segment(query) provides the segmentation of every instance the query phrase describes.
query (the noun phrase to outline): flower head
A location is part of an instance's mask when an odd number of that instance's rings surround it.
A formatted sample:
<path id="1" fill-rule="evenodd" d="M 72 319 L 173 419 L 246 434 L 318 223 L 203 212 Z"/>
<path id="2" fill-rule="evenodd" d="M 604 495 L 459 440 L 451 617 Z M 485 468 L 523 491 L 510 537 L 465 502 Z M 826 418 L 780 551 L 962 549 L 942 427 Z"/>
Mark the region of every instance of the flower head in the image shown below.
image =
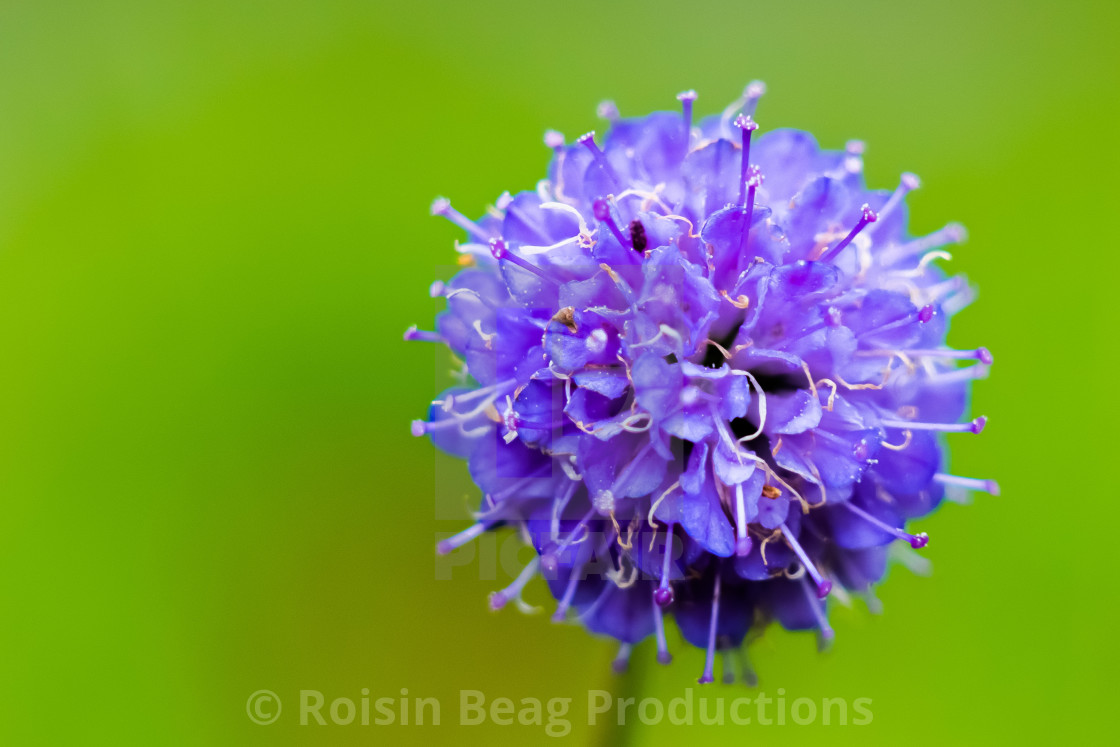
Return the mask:
<path id="1" fill-rule="evenodd" d="M 440 198 L 431 209 L 467 232 L 457 276 L 431 289 L 447 301 L 434 333 L 410 329 L 405 338 L 444 343 L 461 359 L 473 383 L 444 392 L 411 430 L 465 460 L 483 496 L 475 525 L 439 544 L 444 553 L 502 524 L 516 525 L 538 554 L 511 585 L 490 597 L 495 609 L 516 598 L 533 575 L 542 574 L 558 601 L 555 620 L 576 619 L 590 630 L 621 641 L 620 665 L 634 643 L 655 635 L 661 662 L 669 661 L 665 624 L 672 617 L 686 641 L 708 652 L 701 683 L 712 680 L 715 653 L 739 649 L 748 631 L 775 620 L 790 630 L 812 629 L 828 639 L 827 599 L 851 592 L 865 594 L 884 576 L 889 545 L 923 548 L 928 538 L 905 525 L 935 509 L 949 487 L 998 492 L 994 482 L 944 474 L 944 433 L 981 431 L 985 418 L 963 422 L 971 381 L 986 376 L 992 357 L 985 348 L 958 350 L 944 346 L 948 319 L 971 302 L 973 292 L 962 276 L 947 276 L 934 262 L 949 256 L 941 247 L 964 240 L 955 224 L 918 239 L 908 235 L 905 196 L 919 181 L 905 173 L 894 191 L 868 191 L 862 176 L 862 143 L 826 152 L 804 131 L 759 132 L 753 114 L 764 87 L 754 82 L 724 114 L 692 122 L 693 92 L 680 94 L 681 110 L 624 120 L 612 104 L 600 108 L 611 124 L 604 138 L 588 132 L 571 145 L 552 130 L 544 138 L 553 155 L 548 174 L 535 191 L 503 196 L 481 220 L 471 221 Z"/>

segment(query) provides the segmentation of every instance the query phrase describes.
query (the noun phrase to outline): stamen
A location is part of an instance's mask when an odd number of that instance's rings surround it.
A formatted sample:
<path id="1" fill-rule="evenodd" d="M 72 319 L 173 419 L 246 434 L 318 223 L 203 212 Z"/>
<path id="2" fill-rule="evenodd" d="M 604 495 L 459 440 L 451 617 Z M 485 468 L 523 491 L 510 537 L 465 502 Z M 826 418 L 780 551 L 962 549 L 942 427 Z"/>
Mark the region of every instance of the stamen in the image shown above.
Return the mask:
<path id="1" fill-rule="evenodd" d="M 832 588 L 832 583 L 823 577 L 812 562 L 784 522 L 780 525 L 781 535 L 791 548 L 815 583 L 818 597 L 823 598 L 827 596 Z"/>
<path id="2" fill-rule="evenodd" d="M 749 162 L 751 138 L 753 131 L 758 130 L 758 124 L 753 121 L 750 115 L 741 115 L 735 118 L 734 124 L 741 129 L 742 143 L 741 164 L 740 185 L 739 204 L 746 204 L 746 197 L 747 183 L 750 178 L 750 166 Z"/>
<path id="3" fill-rule="evenodd" d="M 462 531 L 437 543 L 437 553 L 444 556 L 453 550 L 475 539 L 489 529 L 496 520 L 489 520 L 476 523 Z"/>
<path id="4" fill-rule="evenodd" d="M 976 359 L 989 366 L 995 361 L 992 355 L 986 347 L 980 347 L 973 350 L 939 349 L 918 349 L 898 351 L 877 349 L 878 350 L 857 351 L 856 355 L 863 357 L 876 356 L 891 356 L 904 355 L 911 358 L 916 357 L 936 357 L 952 359 Z"/>
<path id="5" fill-rule="evenodd" d="M 452 207 L 448 199 L 439 196 L 431 205 L 431 214 L 444 217 L 470 234 L 484 242 L 491 238 L 491 234 L 487 232 Z"/>
<path id="6" fill-rule="evenodd" d="M 753 216 L 753 209 L 757 187 L 763 183 L 764 178 L 760 170 L 757 166 L 750 167 L 747 183 L 748 188 L 745 205 L 745 220 L 738 253 L 742 256 L 746 248 Z"/>
<path id="7" fill-rule="evenodd" d="M 879 219 L 877 215 L 866 202 L 861 208 L 861 217 L 854 228 L 849 232 L 847 236 L 831 249 L 826 251 L 819 259 L 823 262 L 829 262 L 835 259 L 840 253 L 869 223 L 873 223 Z"/>
<path id="8" fill-rule="evenodd" d="M 549 572 L 555 571 L 558 566 L 559 561 L 559 557 L 564 551 L 577 537 L 581 530 L 585 529 L 587 523 L 596 512 L 594 508 L 590 508 L 572 531 L 555 548 L 548 551 L 541 555 L 541 564 L 543 569 Z"/>
<path id="9" fill-rule="evenodd" d="M 756 80 L 750 82 L 744 90 L 744 94 L 743 114 L 749 116 L 753 116 L 756 110 L 759 99 L 766 93 L 766 86 L 764 82 Z"/>
<path id="10" fill-rule="evenodd" d="M 745 115 L 753 117 L 759 100 L 766 90 L 765 83 L 755 80 L 746 86 L 741 96 L 724 109 L 720 118 L 720 133 L 730 133 L 730 123 L 738 110 Z"/>
<path id="11" fill-rule="evenodd" d="M 746 514 L 742 483 L 738 483 L 735 488 L 736 506 L 736 524 L 737 530 L 736 555 L 740 557 L 744 557 L 748 555 L 752 548 L 752 541 L 747 532 L 747 525 Z"/>
<path id="12" fill-rule="evenodd" d="M 673 523 L 670 523 L 667 528 L 661 576 L 659 586 L 655 591 L 653 597 L 656 604 L 660 609 L 669 606 L 674 600 L 674 594 L 669 584 L 669 580 L 671 561 L 673 533 Z"/>
<path id="13" fill-rule="evenodd" d="M 403 339 L 407 341 L 418 341 L 438 343 L 444 343 L 445 339 L 436 332 L 420 330 L 414 325 L 408 328 L 404 334 Z"/>
<path id="14" fill-rule="evenodd" d="M 844 167 L 847 172 L 854 174 L 860 173 L 863 169 L 863 165 L 862 156 L 865 150 L 865 142 L 858 140 L 849 140 L 845 146 L 845 154 Z"/>
<path id="15" fill-rule="evenodd" d="M 956 424 L 945 424 L 914 421 L 906 421 L 890 419 L 885 419 L 880 422 L 884 427 L 908 430 L 921 430 L 947 432 L 971 432 L 975 434 L 981 433 L 987 422 L 987 416 L 980 416 L 968 423 Z"/>
<path id="16" fill-rule="evenodd" d="M 891 196 L 879 211 L 878 216 L 880 219 L 884 219 L 897 208 L 898 204 L 902 202 L 908 192 L 918 188 L 920 185 L 920 180 L 915 174 L 907 172 L 901 175 L 900 183 Z"/>
<path id="17" fill-rule="evenodd" d="M 705 684 L 714 682 L 713 674 L 716 640 L 721 584 L 721 574 L 717 565 L 715 576 L 709 632 L 709 637 L 704 670 L 698 684 Z"/>
<path id="18" fill-rule="evenodd" d="M 935 232 L 908 242 L 892 249 L 884 259 L 884 263 L 889 264 L 907 257 L 923 254 L 928 250 L 951 244 L 961 244 L 967 239 L 967 231 L 960 223 L 950 223 Z"/>
<path id="19" fill-rule="evenodd" d="M 731 651 L 725 649 L 721 654 L 723 674 L 722 679 L 723 684 L 730 684 L 734 683 L 736 679 L 735 662 Z"/>
<path id="20" fill-rule="evenodd" d="M 935 374 L 927 377 L 931 384 L 940 385 L 955 383 L 968 380 L 987 378 L 991 368 L 986 364 L 979 363 L 971 366 L 956 368 L 948 372 Z"/>
<path id="21" fill-rule="evenodd" d="M 602 223 L 606 223 L 612 233 L 618 241 L 620 245 L 632 248 L 632 244 L 627 240 L 619 228 L 613 217 L 610 208 L 609 200 L 600 198 L 593 201 L 592 207 L 594 216 L 596 220 Z"/>
<path id="22" fill-rule="evenodd" d="M 919 311 L 918 318 L 920 323 L 928 323 L 933 317 L 934 313 L 934 309 L 933 305 L 925 305 Z"/>
<path id="23" fill-rule="evenodd" d="M 901 529 L 893 527 L 848 501 L 843 504 L 852 512 L 861 518 L 898 539 L 902 539 L 908 541 L 912 548 L 917 549 L 924 547 L 928 544 L 928 535 L 924 532 L 914 535 L 908 533 Z"/>
<path id="24" fill-rule="evenodd" d="M 572 600 L 577 586 L 583 574 L 583 569 L 585 564 L 581 564 L 577 567 L 573 567 L 565 592 L 559 603 L 552 617 L 553 622 L 564 622 L 567 610 L 570 606 Z"/>
<path id="25" fill-rule="evenodd" d="M 561 283 L 536 266 L 516 255 L 509 248 L 505 241 L 501 238 L 490 239 L 490 244 L 491 252 L 495 259 L 500 260 L 505 259 L 544 280 L 555 284 L 560 285 Z"/>
<path id="26" fill-rule="evenodd" d="M 803 582 L 802 587 L 808 603 L 812 609 L 822 636 L 826 640 L 831 640 L 835 635 L 834 631 L 829 624 L 821 605 L 818 599 L 813 599 L 813 592 L 810 587 L 809 581 L 807 577 L 803 577 Z"/>
<path id="27" fill-rule="evenodd" d="M 579 138 L 577 142 L 585 146 L 591 153 L 596 164 L 600 166 L 611 179 L 617 187 L 619 183 L 617 175 L 612 168 L 603 151 L 599 148 L 594 139 L 595 135 L 595 131 L 590 131 Z"/>
<path id="28" fill-rule="evenodd" d="M 442 405 L 444 410 L 450 412 L 454 406 L 470 402 L 481 397 L 490 397 L 491 402 L 503 393 L 513 388 L 518 383 L 514 377 L 486 387 L 482 387 L 463 394 L 446 396 L 443 400 L 436 402 Z"/>
<path id="29" fill-rule="evenodd" d="M 656 603 L 651 606 L 654 619 L 654 625 L 658 651 L 657 655 L 657 659 L 660 664 L 667 665 L 672 661 L 672 656 L 668 650 L 665 634 L 662 610 L 660 606 Z"/>
<path id="30" fill-rule="evenodd" d="M 597 107 L 597 116 L 608 121 L 613 122 L 620 118 L 620 114 L 616 104 L 613 100 L 603 100 Z"/>
<path id="31" fill-rule="evenodd" d="M 987 479 L 971 478 L 940 473 L 936 473 L 933 477 L 934 480 L 942 484 L 962 487 L 968 489 L 986 492 L 994 496 L 1000 496 L 1000 489 L 999 485 L 995 480 Z"/>
<path id="32" fill-rule="evenodd" d="M 621 643 L 618 653 L 612 663 L 612 669 L 615 674 L 624 674 L 628 668 L 632 648 L 631 644 L 625 643 Z"/>
<path id="33" fill-rule="evenodd" d="M 564 148 L 565 144 L 565 138 L 563 134 L 555 130 L 548 129 L 544 135 L 544 142 L 546 146 L 558 152 Z"/>
<path id="34" fill-rule="evenodd" d="M 489 598 L 490 607 L 494 610 L 499 610 L 509 601 L 519 596 L 523 588 L 536 573 L 540 562 L 539 557 L 529 562 L 514 581 L 503 590 L 492 593 Z"/>
<path id="35" fill-rule="evenodd" d="M 695 90 L 688 90 L 677 95 L 677 99 L 681 102 L 684 127 L 686 154 L 691 139 L 693 102 L 697 99 L 698 96 Z"/>

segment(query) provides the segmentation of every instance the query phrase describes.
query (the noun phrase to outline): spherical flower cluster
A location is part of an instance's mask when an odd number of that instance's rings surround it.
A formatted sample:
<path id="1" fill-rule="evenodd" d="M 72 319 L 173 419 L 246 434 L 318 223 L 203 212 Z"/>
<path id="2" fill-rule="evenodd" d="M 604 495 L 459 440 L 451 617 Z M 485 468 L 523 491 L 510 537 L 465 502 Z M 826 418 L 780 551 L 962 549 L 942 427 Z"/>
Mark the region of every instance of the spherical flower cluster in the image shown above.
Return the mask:
<path id="1" fill-rule="evenodd" d="M 654 635 L 661 662 L 670 660 L 665 630 L 670 615 L 686 641 L 707 651 L 702 682 L 711 682 L 716 652 L 739 652 L 748 631 L 759 632 L 769 621 L 831 639 L 827 600 L 869 592 L 885 573 L 889 545 L 897 540 L 920 549 L 928 537 L 907 531 L 906 522 L 936 509 L 948 488 L 999 491 L 994 482 L 945 474 L 944 433 L 982 431 L 984 417 L 962 423 L 972 380 L 986 375 L 992 357 L 986 349 L 958 350 L 944 347 L 948 319 L 972 301 L 972 290 L 962 276 L 948 276 L 934 264 L 964 233 L 956 224 L 917 239 L 908 235 L 905 195 L 919 183 L 908 173 L 894 191 L 869 191 L 863 183 L 861 143 L 826 152 L 805 132 L 782 129 L 755 136 L 754 110 L 764 87 L 755 82 L 723 114 L 693 122 L 694 92 L 680 94 L 681 110 L 623 120 L 609 103 L 599 110 L 611 123 L 605 138 L 588 133 L 569 146 L 558 132 L 545 134 L 553 155 L 547 178 L 533 191 L 503 195 L 481 219 L 472 222 L 440 198 L 431 209 L 466 231 L 468 240 L 458 245 L 461 272 L 431 290 L 447 300 L 433 333 L 410 329 L 405 338 L 445 343 L 464 364 L 464 383 L 441 394 L 411 432 L 466 460 L 483 497 L 472 526 L 438 546 L 445 553 L 498 526 L 513 525 L 538 554 L 508 587 L 490 596 L 494 609 L 516 599 L 535 574 L 543 575 L 558 602 L 555 620 L 572 620 L 622 643 L 617 664 L 624 666 L 633 644 Z"/>

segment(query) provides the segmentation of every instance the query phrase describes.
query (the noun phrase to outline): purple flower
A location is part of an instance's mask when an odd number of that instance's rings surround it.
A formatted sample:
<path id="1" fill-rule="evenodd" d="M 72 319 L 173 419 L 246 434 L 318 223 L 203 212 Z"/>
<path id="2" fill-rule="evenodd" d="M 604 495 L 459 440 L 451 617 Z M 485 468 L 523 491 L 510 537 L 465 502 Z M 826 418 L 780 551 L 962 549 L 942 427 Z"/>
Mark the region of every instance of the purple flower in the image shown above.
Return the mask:
<path id="1" fill-rule="evenodd" d="M 495 609 L 517 598 L 530 578 L 541 573 L 558 601 L 555 620 L 573 620 L 621 642 L 620 667 L 635 643 L 654 635 L 660 662 L 669 661 L 665 627 L 671 615 L 686 641 L 708 652 L 701 682 L 712 681 L 715 653 L 739 650 L 748 631 L 774 620 L 791 630 L 812 629 L 828 640 L 827 599 L 852 593 L 868 595 L 885 573 L 889 545 L 897 541 L 921 549 L 928 537 L 907 531 L 905 522 L 932 512 L 950 487 L 999 492 L 995 482 L 945 474 L 944 433 L 981 431 L 985 418 L 962 423 L 972 380 L 986 376 L 992 357 L 985 348 L 958 351 L 944 346 L 948 319 L 970 303 L 974 294 L 962 276 L 946 276 L 934 262 L 949 257 L 940 247 L 964 240 L 955 224 L 918 239 L 908 235 L 905 196 L 919 181 L 907 173 L 894 191 L 868 191 L 862 179 L 862 144 L 824 152 L 807 132 L 783 129 L 757 135 L 753 114 L 764 87 L 754 82 L 723 115 L 692 122 L 693 92 L 679 95 L 682 110 L 620 120 L 613 105 L 601 109 L 612 122 L 604 138 L 588 133 L 569 146 L 555 131 L 545 136 L 553 155 L 547 178 L 533 191 L 503 195 L 481 220 L 470 221 L 441 198 L 431 208 L 468 233 L 458 249 L 463 270 L 431 291 L 447 300 L 434 333 L 410 329 L 405 338 L 444 343 L 460 358 L 473 383 L 444 392 L 411 430 L 465 460 L 483 496 L 474 525 L 438 545 L 444 553 L 499 525 L 515 525 L 539 553 L 510 586 L 491 595 Z"/>

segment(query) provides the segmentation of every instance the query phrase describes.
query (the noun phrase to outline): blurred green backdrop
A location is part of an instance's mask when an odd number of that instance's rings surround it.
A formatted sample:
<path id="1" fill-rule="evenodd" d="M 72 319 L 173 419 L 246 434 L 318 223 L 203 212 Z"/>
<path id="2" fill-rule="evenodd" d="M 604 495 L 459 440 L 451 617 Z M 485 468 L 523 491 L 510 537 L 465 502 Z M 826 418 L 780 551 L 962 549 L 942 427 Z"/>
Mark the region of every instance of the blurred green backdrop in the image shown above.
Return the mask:
<path id="1" fill-rule="evenodd" d="M 0 586 L 3 590 L 0 740 L 7 744 L 545 743 L 542 727 L 455 726 L 459 689 L 499 696 L 573 697 L 571 742 L 613 744 L 862 742 L 923 744 L 1101 739 L 1117 672 L 1114 441 L 1115 401 L 1101 376 L 1114 369 L 1117 181 L 1118 5 L 1108 2 L 775 3 L 301 2 L 5 2 L 0 9 Z M 587 689 L 627 687 L 668 700 L 696 682 L 701 657 L 680 652 L 672 668 L 645 667 L 623 686 L 608 673 L 613 647 L 540 616 L 488 612 L 485 593 L 504 584 L 467 567 L 436 581 L 435 535 L 466 526 L 438 508 L 463 475 L 407 433 L 447 368 L 431 348 L 400 341 L 409 323 L 431 326 L 430 280 L 451 260 L 454 229 L 426 213 L 437 193 L 474 215 L 503 190 L 529 188 L 544 174 L 546 126 L 575 135 L 595 127 L 595 103 L 612 96 L 626 115 L 675 106 L 675 93 L 694 86 L 702 113 L 719 110 L 753 77 L 770 84 L 757 116 L 764 127 L 802 126 L 830 148 L 863 137 L 870 183 L 889 188 L 904 169 L 925 181 L 910 203 L 917 233 L 960 219 L 972 234 L 953 262 L 982 288 L 981 301 L 957 320 L 951 342 L 991 347 L 998 363 L 975 393 L 975 411 L 993 417 L 986 435 L 955 440 L 954 472 L 1000 478 L 1004 496 L 948 506 L 926 523 L 935 575 L 921 579 L 897 568 L 881 592 L 886 614 L 872 617 L 861 604 L 835 614 L 835 649 L 819 656 L 810 637 L 770 633 L 751 653 L 770 696 L 872 698 L 869 726 L 588 727 Z M 298 690 L 359 699 L 368 687 L 372 697 L 434 696 L 444 703 L 441 727 L 298 726 Z M 285 706 L 277 723 L 259 727 L 246 716 L 246 697 L 267 687 Z M 750 694 L 740 686 L 697 692 L 711 697 Z"/>

